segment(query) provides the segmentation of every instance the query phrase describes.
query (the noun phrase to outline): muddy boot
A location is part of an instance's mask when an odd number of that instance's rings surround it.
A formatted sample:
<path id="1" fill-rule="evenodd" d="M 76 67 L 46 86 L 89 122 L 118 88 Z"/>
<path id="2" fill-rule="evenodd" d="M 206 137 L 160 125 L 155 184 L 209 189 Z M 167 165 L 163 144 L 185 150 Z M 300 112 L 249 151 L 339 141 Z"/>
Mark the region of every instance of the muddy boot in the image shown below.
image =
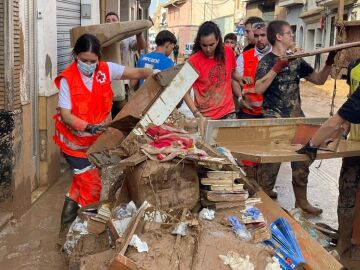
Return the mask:
<path id="1" fill-rule="evenodd" d="M 322 209 L 315 207 L 310 204 L 307 199 L 307 186 L 300 186 L 293 184 L 293 188 L 295 196 L 295 207 L 297 208 L 301 208 L 304 212 L 315 215 L 319 215 L 322 213 Z"/>
<path id="2" fill-rule="evenodd" d="M 353 222 L 355 214 L 355 209 L 353 208 L 348 208 L 344 209 L 338 209 L 338 222 L 339 226 L 338 231 L 338 239 L 336 247 L 336 249 L 340 257 L 347 251 L 352 247 L 351 241 L 352 235 L 353 226 Z"/>
<path id="3" fill-rule="evenodd" d="M 59 240 L 58 244 L 61 246 L 65 243 L 66 237 L 67 234 L 71 224 L 76 218 L 79 207 L 78 203 L 73 200 L 67 196 L 65 196 L 64 206 L 63 207 L 61 216 L 61 220 L 59 236 Z"/>

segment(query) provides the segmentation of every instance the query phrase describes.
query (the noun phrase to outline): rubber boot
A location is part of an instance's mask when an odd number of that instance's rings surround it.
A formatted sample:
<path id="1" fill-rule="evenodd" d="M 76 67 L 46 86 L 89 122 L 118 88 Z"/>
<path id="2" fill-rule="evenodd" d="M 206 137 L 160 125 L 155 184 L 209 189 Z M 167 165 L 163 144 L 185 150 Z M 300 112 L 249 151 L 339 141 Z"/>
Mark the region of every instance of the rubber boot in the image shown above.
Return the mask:
<path id="1" fill-rule="evenodd" d="M 296 208 L 300 208 L 305 212 L 315 215 L 319 215 L 322 213 L 322 209 L 315 207 L 310 204 L 307 199 L 307 186 L 300 186 L 293 184 L 293 188 L 295 196 L 295 206 Z"/>
<path id="2" fill-rule="evenodd" d="M 63 230 L 67 227 L 74 221 L 77 216 L 77 212 L 79 208 L 79 204 L 67 196 L 65 196 L 64 206 L 63 207 L 61 217 L 61 227 L 60 231 L 65 231 Z"/>
<path id="3" fill-rule="evenodd" d="M 351 241 L 353 228 L 353 224 L 355 213 L 355 208 L 347 208 L 345 209 L 338 209 L 338 222 L 339 226 L 338 231 L 338 239 L 336 247 L 336 249 L 340 257 L 347 251 L 351 249 L 352 246 Z"/>

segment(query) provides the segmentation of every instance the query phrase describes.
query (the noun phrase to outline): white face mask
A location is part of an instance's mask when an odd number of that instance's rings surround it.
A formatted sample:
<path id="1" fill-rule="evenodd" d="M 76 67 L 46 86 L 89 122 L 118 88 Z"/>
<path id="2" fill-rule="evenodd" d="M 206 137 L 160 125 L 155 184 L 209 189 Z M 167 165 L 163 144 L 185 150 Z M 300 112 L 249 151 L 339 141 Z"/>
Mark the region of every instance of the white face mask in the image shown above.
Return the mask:
<path id="1" fill-rule="evenodd" d="M 81 73 L 82 73 L 87 76 L 89 76 L 93 74 L 97 66 L 97 63 L 91 64 L 89 65 L 85 63 L 80 60 L 77 61 L 77 66 Z"/>

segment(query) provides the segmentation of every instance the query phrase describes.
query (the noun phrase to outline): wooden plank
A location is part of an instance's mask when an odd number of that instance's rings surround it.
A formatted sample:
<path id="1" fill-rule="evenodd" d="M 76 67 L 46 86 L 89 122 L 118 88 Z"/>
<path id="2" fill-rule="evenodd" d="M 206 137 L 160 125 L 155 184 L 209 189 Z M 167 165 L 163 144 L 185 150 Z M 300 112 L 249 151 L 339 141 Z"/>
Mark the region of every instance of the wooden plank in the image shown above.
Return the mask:
<path id="1" fill-rule="evenodd" d="M 299 53 L 288 55 L 281 57 L 284 59 L 288 59 L 288 60 L 305 57 L 311 56 L 315 55 L 329 52 L 333 51 L 337 51 L 354 47 L 356 47 L 360 46 L 360 41 L 356 41 L 356 42 L 345 43 L 332 46 L 324 48 L 314 49 L 316 50 L 311 50 L 307 52 Z"/>
<path id="2" fill-rule="evenodd" d="M 235 158 L 237 158 L 240 160 L 248 160 L 260 163 L 273 163 L 282 162 L 301 161 L 305 161 L 309 159 L 307 155 L 297 154 L 295 151 L 301 147 L 298 145 L 291 145 L 290 142 L 280 142 L 276 144 L 272 142 L 264 142 L 264 144 L 249 144 L 245 145 L 223 144 L 222 145 L 230 150 Z M 316 159 L 327 159 L 345 157 L 351 157 L 360 155 L 360 142 L 352 141 L 340 140 L 338 148 L 335 152 L 319 150 Z"/>
<path id="3" fill-rule="evenodd" d="M 296 238 L 301 249 L 306 262 L 306 269 L 319 270 L 338 270 L 342 269 L 342 265 L 314 240 L 311 237 L 300 225 L 283 210 L 279 207 L 280 206 L 267 196 L 263 191 L 258 191 L 255 196 L 261 198 L 262 203 L 256 205 L 260 209 L 268 223 L 270 223 L 281 217 L 285 218 L 290 224 L 294 232 Z"/>
<path id="4" fill-rule="evenodd" d="M 248 197 L 248 193 L 246 192 L 229 192 L 213 191 L 201 190 L 201 192 L 206 198 L 208 200 L 212 202 L 229 202 L 246 201 L 246 200 Z"/>
<path id="5" fill-rule="evenodd" d="M 139 127 L 134 129 L 134 134 L 139 135 L 143 135 L 142 130 L 150 125 L 150 124 L 159 125 L 163 124 L 187 92 L 198 77 L 199 76 L 196 70 L 187 62 L 186 62 L 181 69 L 172 80 L 164 90 L 151 106 L 142 118 L 139 123 Z M 159 83 L 162 80 L 168 81 L 166 77 L 162 78 L 159 78 Z M 162 72 L 155 75 L 156 77 L 163 76 Z"/>

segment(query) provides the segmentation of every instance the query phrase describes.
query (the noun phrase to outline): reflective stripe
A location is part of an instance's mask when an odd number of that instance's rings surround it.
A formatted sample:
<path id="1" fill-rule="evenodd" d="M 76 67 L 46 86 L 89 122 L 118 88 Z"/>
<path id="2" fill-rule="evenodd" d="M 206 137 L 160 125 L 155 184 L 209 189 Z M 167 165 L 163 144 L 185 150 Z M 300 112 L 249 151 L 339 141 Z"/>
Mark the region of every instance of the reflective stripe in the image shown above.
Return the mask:
<path id="1" fill-rule="evenodd" d="M 75 175 L 76 174 L 81 174 L 93 169 L 97 167 L 93 165 L 90 165 L 86 167 L 85 168 L 80 170 L 78 169 L 73 169 Z"/>
<path id="2" fill-rule="evenodd" d="M 55 130 L 55 135 L 59 138 L 60 142 L 64 143 L 66 146 L 72 150 L 85 150 L 89 148 L 89 146 L 80 146 L 75 144 L 71 142 L 67 139 L 57 130 Z"/>

